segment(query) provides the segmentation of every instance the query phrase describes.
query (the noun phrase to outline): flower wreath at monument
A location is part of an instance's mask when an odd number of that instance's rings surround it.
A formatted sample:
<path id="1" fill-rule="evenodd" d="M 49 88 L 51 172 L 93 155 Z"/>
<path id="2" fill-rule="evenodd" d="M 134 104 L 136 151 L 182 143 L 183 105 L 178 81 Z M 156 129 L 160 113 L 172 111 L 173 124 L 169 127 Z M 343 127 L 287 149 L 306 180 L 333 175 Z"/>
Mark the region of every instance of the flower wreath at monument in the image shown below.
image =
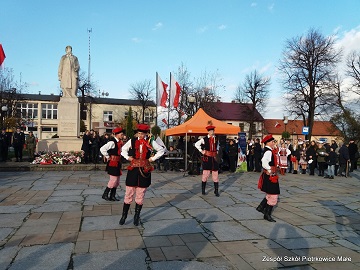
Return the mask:
<path id="1" fill-rule="evenodd" d="M 84 153 L 83 151 L 72 151 L 68 152 L 41 152 L 37 153 L 35 158 L 32 164 L 48 165 L 55 164 L 61 165 L 74 164 L 81 163 Z"/>

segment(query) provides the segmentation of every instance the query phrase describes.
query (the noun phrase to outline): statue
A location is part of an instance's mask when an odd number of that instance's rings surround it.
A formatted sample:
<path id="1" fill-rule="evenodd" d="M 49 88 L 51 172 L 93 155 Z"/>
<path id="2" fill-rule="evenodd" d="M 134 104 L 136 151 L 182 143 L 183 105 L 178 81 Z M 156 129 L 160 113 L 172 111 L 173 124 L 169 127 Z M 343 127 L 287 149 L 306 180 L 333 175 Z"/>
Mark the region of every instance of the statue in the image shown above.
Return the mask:
<path id="1" fill-rule="evenodd" d="M 78 85 L 78 73 L 80 68 L 79 63 L 77 57 L 72 54 L 72 48 L 71 46 L 67 46 L 65 50 L 66 54 L 62 56 L 60 62 L 58 70 L 58 76 L 62 90 L 63 94 L 63 97 L 78 97 L 76 96 Z"/>

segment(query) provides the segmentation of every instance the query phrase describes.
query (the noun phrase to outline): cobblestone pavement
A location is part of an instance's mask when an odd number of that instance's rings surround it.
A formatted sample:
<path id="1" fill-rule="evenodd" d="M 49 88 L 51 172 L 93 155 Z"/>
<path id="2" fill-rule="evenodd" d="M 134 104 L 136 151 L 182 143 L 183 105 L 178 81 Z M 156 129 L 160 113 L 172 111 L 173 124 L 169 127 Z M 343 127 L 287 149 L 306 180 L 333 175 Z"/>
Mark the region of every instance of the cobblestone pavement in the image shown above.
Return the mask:
<path id="1" fill-rule="evenodd" d="M 124 226 L 118 225 L 123 202 L 108 202 L 100 198 L 109 178 L 104 171 L 23 171 L 18 172 L 0 172 L 0 269 L 158 269 L 274 269 L 281 268 L 304 269 L 360 269 L 360 194 L 360 171 L 354 172 L 351 178 L 337 177 L 331 180 L 316 176 L 287 174 L 280 177 L 281 193 L 279 202 L 272 216 L 278 222 L 272 223 L 264 220 L 262 215 L 254 209 L 264 196 L 257 188 L 258 173 L 220 173 L 220 197 L 215 197 L 212 180 L 208 182 L 206 195 L 201 195 L 201 176 L 187 176 L 179 172 L 153 172 L 152 185 L 148 190 L 141 215 L 141 224 L 137 227 L 133 225 L 134 202 Z M 123 200 L 125 170 L 117 195 Z"/>

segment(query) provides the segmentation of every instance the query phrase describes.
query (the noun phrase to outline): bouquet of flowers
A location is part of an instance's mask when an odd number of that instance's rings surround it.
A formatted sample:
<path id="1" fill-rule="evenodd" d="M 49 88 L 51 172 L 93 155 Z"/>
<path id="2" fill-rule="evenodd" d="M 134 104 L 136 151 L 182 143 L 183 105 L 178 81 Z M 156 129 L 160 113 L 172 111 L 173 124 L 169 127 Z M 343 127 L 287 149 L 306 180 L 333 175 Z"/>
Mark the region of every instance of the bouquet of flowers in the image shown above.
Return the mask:
<path id="1" fill-rule="evenodd" d="M 39 164 L 43 165 L 58 164 L 60 165 L 73 164 L 81 163 L 84 153 L 83 151 L 71 151 L 69 152 L 41 152 L 37 153 L 35 158 L 32 164 Z"/>

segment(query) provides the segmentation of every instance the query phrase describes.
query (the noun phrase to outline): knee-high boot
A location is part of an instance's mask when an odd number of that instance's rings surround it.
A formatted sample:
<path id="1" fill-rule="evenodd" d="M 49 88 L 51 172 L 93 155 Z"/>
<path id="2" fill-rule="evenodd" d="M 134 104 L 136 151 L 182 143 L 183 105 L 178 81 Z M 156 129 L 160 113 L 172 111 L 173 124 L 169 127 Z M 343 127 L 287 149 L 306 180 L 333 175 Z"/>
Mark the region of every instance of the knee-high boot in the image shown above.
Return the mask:
<path id="1" fill-rule="evenodd" d="M 206 195 L 205 191 L 206 183 L 207 182 L 202 182 L 202 195 Z"/>
<path id="2" fill-rule="evenodd" d="M 109 200 L 112 201 L 120 201 L 120 200 L 116 198 L 116 192 L 117 188 L 112 188 L 110 192 L 110 196 Z"/>
<path id="3" fill-rule="evenodd" d="M 265 210 L 264 219 L 270 222 L 276 222 L 276 220 L 275 220 L 271 217 L 271 213 L 273 209 L 273 206 L 271 206 L 267 204 Z"/>
<path id="4" fill-rule="evenodd" d="M 214 182 L 214 194 L 218 197 L 219 197 L 219 193 L 218 188 L 219 190 L 219 183 L 218 182 Z"/>
<path id="5" fill-rule="evenodd" d="M 102 200 L 103 199 L 107 201 L 109 201 L 109 197 L 108 196 L 111 189 L 107 187 L 106 188 L 102 196 Z"/>
<path id="6" fill-rule="evenodd" d="M 135 210 L 134 221 L 135 222 L 133 222 L 135 226 L 138 226 L 139 224 L 140 213 L 142 208 L 142 205 L 136 204 Z"/>
<path id="7" fill-rule="evenodd" d="M 127 217 L 128 212 L 130 205 L 131 204 L 128 204 L 124 203 L 123 205 L 123 209 L 122 216 L 119 222 L 120 225 L 123 225 L 124 224 Z"/>
<path id="8" fill-rule="evenodd" d="M 267 200 L 268 199 L 264 198 L 256 209 L 257 211 L 262 213 L 265 214 L 265 208 L 267 204 Z"/>

